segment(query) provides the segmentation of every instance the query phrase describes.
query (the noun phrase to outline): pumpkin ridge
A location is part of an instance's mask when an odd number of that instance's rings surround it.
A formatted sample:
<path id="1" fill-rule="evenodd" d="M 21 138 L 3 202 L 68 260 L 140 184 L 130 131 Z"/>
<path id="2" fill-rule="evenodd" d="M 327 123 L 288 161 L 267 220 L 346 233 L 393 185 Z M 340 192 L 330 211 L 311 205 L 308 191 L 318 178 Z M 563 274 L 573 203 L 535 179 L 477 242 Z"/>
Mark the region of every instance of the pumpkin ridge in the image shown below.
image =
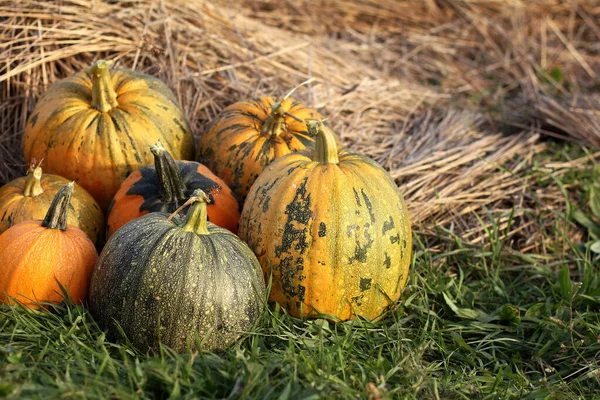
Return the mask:
<path id="1" fill-rule="evenodd" d="M 170 153 L 174 153 L 176 150 L 171 143 L 176 135 L 172 132 L 164 129 L 162 121 L 162 115 L 156 112 L 154 108 L 146 106 L 141 106 L 141 103 L 137 102 L 135 103 L 140 107 L 139 110 L 146 118 L 149 121 L 153 124 L 157 132 L 161 132 L 164 137 L 163 143 L 165 147 Z M 186 131 L 190 131 L 189 126 L 185 120 L 182 122 L 181 120 L 173 118 L 173 121 L 177 121 L 178 128 L 185 136 L 184 128 L 188 127 Z M 178 140 L 179 145 L 182 147 L 185 142 L 182 140 Z M 177 151 L 177 152 L 182 154 L 182 157 L 185 156 L 185 151 Z M 156 101 L 155 98 L 151 98 L 150 101 Z M 140 101 L 144 100 L 143 98 L 138 100 Z M 183 116 L 183 111 L 181 111 L 181 115 Z"/>
<path id="2" fill-rule="evenodd" d="M 223 140 L 222 136 L 228 137 L 235 134 L 243 134 L 247 136 L 246 140 L 253 137 L 259 136 L 258 133 L 252 131 L 253 126 L 249 124 L 245 124 L 237 122 L 231 124 L 227 124 L 216 133 L 215 138 L 219 140 Z"/>
<path id="3" fill-rule="evenodd" d="M 13 286 L 19 286 L 19 282 L 11 281 L 16 269 L 23 265 L 28 270 L 32 270 L 31 266 L 34 265 L 38 257 L 31 259 L 35 253 L 39 252 L 54 257 L 54 252 L 47 250 L 44 244 L 47 235 L 53 236 L 53 231 L 44 228 L 36 221 L 28 221 L 23 223 L 20 227 L 23 231 L 28 230 L 27 239 L 21 241 L 20 251 L 16 254 L 14 266 L 10 274 L 5 275 L 7 278 L 0 283 L 7 293 L 13 291 Z M 36 301 L 36 298 L 32 298 L 32 293 L 21 294 L 20 292 L 15 298 L 22 297 L 24 298 L 19 300 L 28 302 L 31 300 Z M 25 235 L 16 235 L 19 241 L 19 236 L 26 237 Z M 48 278 L 44 276 L 41 280 L 43 281 Z M 7 282 L 13 282 L 12 284 Z"/>
<path id="4" fill-rule="evenodd" d="M 123 263 L 127 265 L 145 265 L 150 260 L 160 254 L 160 249 L 159 244 L 167 241 L 174 235 L 171 227 L 163 230 L 162 234 L 154 238 L 150 242 L 146 242 L 147 238 L 138 236 L 137 244 L 132 250 Z M 132 323 L 139 325 L 136 317 L 140 314 L 135 300 L 140 298 L 143 285 L 132 285 L 136 288 L 133 290 L 130 289 L 131 285 L 127 285 L 127 304 L 130 304 L 130 312 L 126 313 L 124 318 Z M 133 268 L 131 272 L 135 271 L 135 275 L 128 273 L 127 276 L 131 275 L 129 281 L 146 282 L 150 271 Z M 139 251 L 142 246 L 147 246 L 151 248 L 150 252 Z M 143 259 L 133 262 L 134 258 L 139 256 L 140 254 L 144 255 Z M 155 213 L 154 216 L 159 217 Z"/>
<path id="5" fill-rule="evenodd" d="M 122 109 L 116 108 L 109 113 L 110 119 L 113 125 L 114 129 L 115 136 L 118 136 L 118 133 L 121 132 L 125 134 L 133 151 L 133 154 L 135 158 L 135 162 L 140 166 L 143 162 L 143 161 L 140 155 L 141 153 L 140 149 L 130 131 L 127 120 L 120 115 Z M 116 138 L 112 136 L 111 141 L 117 140 Z M 114 131 L 110 130 L 108 131 L 112 133 Z M 120 118 L 120 122 L 116 121 Z M 126 155 L 128 153 L 122 152 Z"/>
<path id="6" fill-rule="evenodd" d="M 95 119 L 94 116 L 98 114 L 94 112 L 91 113 L 87 112 L 79 112 L 71 115 L 62 122 L 66 128 L 66 129 L 59 128 L 54 130 L 56 138 L 56 142 L 59 142 L 59 137 L 64 137 L 66 132 L 70 131 L 72 126 L 82 125 L 86 124 L 87 118 L 91 119 L 87 126 Z M 73 135 L 67 139 L 69 139 L 68 144 L 64 144 L 67 154 L 77 154 L 76 148 L 78 147 L 77 142 L 81 148 L 82 138 L 78 135 Z M 81 160 L 68 160 L 74 164 L 81 165 Z M 61 165 L 58 175 L 63 175 L 64 165 Z M 50 140 L 54 140 L 53 135 Z M 64 158 L 61 162 L 65 162 Z"/>
<path id="7" fill-rule="evenodd" d="M 17 234 L 14 235 L 18 241 L 16 246 L 17 252 L 10 253 L 15 261 L 14 266 L 22 265 L 24 259 L 29 253 L 25 250 L 29 247 L 34 249 L 40 246 L 38 242 L 42 239 L 46 229 L 40 229 L 40 225 L 38 221 L 26 221 L 14 226 L 18 229 L 16 232 L 20 233 L 21 230 L 28 232 L 28 236 Z M 0 287 L 5 288 L 7 287 L 7 282 L 10 280 L 14 273 L 14 268 L 10 274 L 0 274 Z M 0 292 L 0 298 L 4 295 Z M 31 263 L 27 263 L 28 266 Z"/>
<path id="8" fill-rule="evenodd" d="M 166 240 L 165 238 L 164 246 L 168 248 L 172 247 L 177 248 L 177 252 L 182 252 L 186 253 L 178 256 L 182 259 L 190 259 L 190 255 L 192 248 L 192 242 L 195 238 L 190 235 L 178 235 L 172 234 Z M 176 292 L 180 293 L 175 298 L 184 298 L 185 290 L 188 284 L 189 274 L 182 274 L 177 271 L 172 272 L 181 278 L 176 281 L 177 288 L 171 288 L 170 291 Z M 167 338 L 168 343 L 185 333 L 181 331 L 181 327 L 171 321 L 165 325 L 171 326 L 164 337 Z M 189 305 L 184 302 L 177 302 L 174 304 L 171 303 L 171 307 L 175 308 L 176 312 L 171 314 L 177 316 L 186 315 L 186 307 Z M 174 262 L 175 266 L 180 266 L 180 263 Z"/>
<path id="9" fill-rule="evenodd" d="M 268 97 L 253 99 L 252 102 L 256 108 L 262 110 L 266 116 L 270 114 L 270 109 L 271 111 L 272 106 L 275 102 L 274 98 L 270 96 L 266 96 Z"/>

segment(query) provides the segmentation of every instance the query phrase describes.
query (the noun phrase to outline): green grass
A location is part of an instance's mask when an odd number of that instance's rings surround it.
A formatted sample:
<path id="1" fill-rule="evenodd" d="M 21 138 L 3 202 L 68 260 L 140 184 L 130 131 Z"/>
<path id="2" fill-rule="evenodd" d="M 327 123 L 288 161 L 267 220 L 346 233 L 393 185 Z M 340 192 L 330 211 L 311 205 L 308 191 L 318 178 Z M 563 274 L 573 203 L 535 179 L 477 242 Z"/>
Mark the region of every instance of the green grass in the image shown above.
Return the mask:
<path id="1" fill-rule="evenodd" d="M 45 312 L 5 306 L 0 309 L 0 396 L 11 398 L 83 398 L 160 399 L 164 398 L 293 399 L 339 398 L 376 399 L 399 398 L 432 399 L 562 399 L 593 398 L 600 387 L 600 285 L 597 256 L 584 244 L 571 242 L 563 227 L 574 224 L 568 211 L 547 213 L 541 208 L 527 211 L 540 218 L 540 228 L 549 237 L 568 244 L 568 250 L 542 254 L 523 254 L 511 248 L 492 213 L 478 217 L 488 226 L 485 246 L 470 246 L 447 230 L 439 228 L 436 234 L 416 234 L 413 268 L 404 295 L 394 312 L 378 324 L 362 321 L 335 324 L 324 320 L 301 321 L 278 310 L 266 310 L 256 330 L 223 354 L 197 353 L 178 356 L 164 347 L 159 354 L 140 354 L 124 340 L 109 341 L 85 308 L 64 302 Z M 565 184 L 593 183 L 596 173 L 592 169 L 567 174 Z M 589 215 L 587 186 L 579 185 L 581 204 L 572 205 Z"/>

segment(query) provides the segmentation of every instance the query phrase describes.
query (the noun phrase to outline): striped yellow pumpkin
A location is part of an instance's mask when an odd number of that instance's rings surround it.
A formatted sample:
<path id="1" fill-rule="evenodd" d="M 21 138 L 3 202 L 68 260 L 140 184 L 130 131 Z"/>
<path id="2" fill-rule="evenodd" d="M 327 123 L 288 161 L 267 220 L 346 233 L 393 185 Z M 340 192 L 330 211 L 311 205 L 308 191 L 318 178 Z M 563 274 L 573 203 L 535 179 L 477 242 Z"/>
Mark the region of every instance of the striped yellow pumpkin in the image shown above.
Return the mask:
<path id="1" fill-rule="evenodd" d="M 254 181 L 267 165 L 277 158 L 293 152 L 314 147 L 314 138 L 309 134 L 304 120 L 321 118 L 320 114 L 291 98 L 278 101 L 272 97 L 266 96 L 249 101 L 240 101 L 229 106 L 220 113 L 200 139 L 199 146 L 199 161 L 207 166 L 233 190 L 240 202 L 244 200 Z"/>
<path id="2" fill-rule="evenodd" d="M 194 156 L 194 143 L 190 128 L 170 89 L 157 78 L 124 69 L 110 69 L 107 61 L 98 61 L 87 70 L 75 74 L 52 85 L 39 101 L 31 114 L 26 126 L 24 140 L 24 153 L 27 162 L 33 158 L 43 160 L 42 166 L 45 171 L 74 180 L 91 194 L 105 211 L 120 185 L 132 171 L 143 165 L 151 164 L 153 159 L 148 147 L 160 139 L 175 159 L 188 159 Z"/>

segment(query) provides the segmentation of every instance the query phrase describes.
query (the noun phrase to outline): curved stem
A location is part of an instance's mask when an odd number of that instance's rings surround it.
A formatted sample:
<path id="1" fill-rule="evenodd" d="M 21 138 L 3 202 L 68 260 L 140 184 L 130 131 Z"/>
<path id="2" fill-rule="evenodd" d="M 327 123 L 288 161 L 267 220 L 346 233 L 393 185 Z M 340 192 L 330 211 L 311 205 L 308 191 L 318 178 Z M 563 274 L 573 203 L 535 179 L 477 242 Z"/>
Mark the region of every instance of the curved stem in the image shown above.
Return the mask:
<path id="1" fill-rule="evenodd" d="M 260 132 L 264 135 L 270 136 L 272 138 L 279 136 L 283 128 L 285 121 L 285 111 L 281 101 L 273 105 L 271 112 L 263 124 Z"/>
<path id="2" fill-rule="evenodd" d="M 41 225 L 42 226 L 51 229 L 58 229 L 63 231 L 67 231 L 67 218 L 69 205 L 74 189 L 74 182 L 70 182 L 70 183 L 62 187 L 55 196 Z"/>
<path id="3" fill-rule="evenodd" d="M 309 131 L 315 138 L 315 148 L 313 152 L 313 160 L 323 164 L 332 163 L 337 164 L 339 163 L 338 148 L 333 131 L 329 127 L 324 125 L 321 121 L 315 120 L 307 121 L 307 127 Z"/>
<path id="4" fill-rule="evenodd" d="M 199 235 L 203 235 L 210 234 L 207 223 L 208 217 L 207 210 L 207 206 L 209 199 L 207 195 L 200 188 L 194 191 L 192 196 L 187 202 L 193 203 L 186 215 L 186 219 L 182 227 L 183 231 L 193 232 Z"/>
<path id="5" fill-rule="evenodd" d="M 150 147 L 150 150 L 154 156 L 154 162 L 157 176 L 162 193 L 162 202 L 165 204 L 175 203 L 175 207 L 183 203 L 187 200 L 186 194 L 186 188 L 183 182 L 178 165 L 168 151 L 164 147 L 160 141 Z"/>
<path id="6" fill-rule="evenodd" d="M 90 67 L 87 71 L 92 77 L 92 100 L 91 107 L 103 112 L 107 112 L 118 106 L 117 95 L 113 87 L 109 70 L 109 63 L 103 60 L 99 60 Z"/>
<path id="7" fill-rule="evenodd" d="M 23 191 L 23 195 L 27 197 L 34 197 L 38 196 L 44 192 L 44 191 L 41 185 L 42 169 L 38 166 L 31 171 L 25 178 L 25 183 Z"/>

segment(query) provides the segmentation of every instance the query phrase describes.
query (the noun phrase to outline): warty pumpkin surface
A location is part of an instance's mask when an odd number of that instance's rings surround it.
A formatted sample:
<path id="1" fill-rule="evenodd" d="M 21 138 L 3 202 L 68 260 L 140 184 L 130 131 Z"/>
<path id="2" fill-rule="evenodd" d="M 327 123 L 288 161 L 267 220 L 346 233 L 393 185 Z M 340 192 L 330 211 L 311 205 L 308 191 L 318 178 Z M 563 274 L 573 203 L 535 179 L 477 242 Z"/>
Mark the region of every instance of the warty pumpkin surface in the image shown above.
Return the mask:
<path id="1" fill-rule="evenodd" d="M 269 163 L 281 156 L 308 148 L 314 147 L 314 138 L 309 133 L 304 120 L 322 118 L 320 114 L 291 98 L 278 101 L 268 95 L 253 100 L 236 102 L 224 109 L 210 125 L 199 141 L 198 152 L 198 160 L 225 181 L 237 195 L 239 201 L 243 202 L 254 181 Z"/>
<path id="2" fill-rule="evenodd" d="M 151 147 L 151 151 L 154 156 L 154 165 L 144 166 L 133 172 L 123 183 L 117 192 L 109 208 L 107 223 L 107 232 L 109 236 L 126 223 L 150 212 L 174 212 L 190 198 L 196 189 L 201 189 L 207 194 L 209 201 L 208 209 L 208 220 L 236 234 L 240 215 L 238 203 L 232 191 L 225 183 L 202 164 L 191 161 L 175 161 L 164 147 L 160 141 Z"/>
<path id="3" fill-rule="evenodd" d="M 90 279 L 97 259 L 96 249 L 91 241 L 83 231 L 75 227 L 67 225 L 67 211 L 74 188 L 73 183 L 69 183 L 58 191 L 43 220 L 23 222 L 13 226 L 0 235 L 0 302 L 11 303 L 13 298 L 29 308 L 39 308 L 38 302 L 52 302 L 57 303 L 63 300 L 63 294 L 59 284 L 65 288 L 73 302 L 82 302 L 87 298 Z"/>
<path id="4" fill-rule="evenodd" d="M 344 150 L 338 151 L 331 130 L 320 123 L 312 128 L 318 131 L 315 152 L 293 153 L 274 161 L 256 181 L 247 198 L 240 221 L 239 235 L 253 250 L 259 259 L 266 279 L 273 273 L 270 300 L 275 301 L 296 317 L 327 314 L 343 320 L 354 318 L 358 315 L 371 319 L 378 317 L 387 307 L 398 299 L 407 279 L 411 259 L 412 239 L 408 212 L 398 187 L 385 171 L 370 158 Z"/>
<path id="5" fill-rule="evenodd" d="M 44 174 L 39 166 L 33 166 L 26 176 L 15 179 L 0 188 L 0 234 L 17 223 L 33 220 L 42 220 L 45 216 L 49 207 L 58 191 L 70 181 L 62 177 L 51 174 Z M 86 234 L 98 248 L 104 242 L 105 222 L 104 216 L 98 204 L 88 192 L 76 183 L 68 211 L 67 221 L 68 225 L 77 227 L 86 233 Z"/>
<path id="6" fill-rule="evenodd" d="M 189 208 L 185 217 L 176 215 L 169 221 L 169 214 L 158 212 L 145 215 L 126 224 L 110 237 L 100 256 L 92 279 L 89 302 L 97 321 L 111 332 L 116 333 L 115 320 L 135 346 L 142 350 L 157 349 L 160 341 L 178 352 L 184 352 L 199 342 L 203 349 L 212 351 L 224 349 L 250 329 L 261 313 L 265 299 L 265 287 L 260 266 L 255 256 L 245 243 L 229 231 L 207 221 L 206 195 L 198 189 L 192 199 L 197 201 Z"/>
<path id="7" fill-rule="evenodd" d="M 53 84 L 38 101 L 26 124 L 23 146 L 26 162 L 34 158 L 43 161 L 41 166 L 46 172 L 56 174 L 75 181 L 89 192 L 105 211 L 120 185 L 132 171 L 153 161 L 148 147 L 160 139 L 176 159 L 191 159 L 194 155 L 194 141 L 189 126 L 171 90 L 159 79 L 129 70 L 117 68 L 111 69 L 106 61 L 98 61 L 86 71 L 82 71 Z"/>

